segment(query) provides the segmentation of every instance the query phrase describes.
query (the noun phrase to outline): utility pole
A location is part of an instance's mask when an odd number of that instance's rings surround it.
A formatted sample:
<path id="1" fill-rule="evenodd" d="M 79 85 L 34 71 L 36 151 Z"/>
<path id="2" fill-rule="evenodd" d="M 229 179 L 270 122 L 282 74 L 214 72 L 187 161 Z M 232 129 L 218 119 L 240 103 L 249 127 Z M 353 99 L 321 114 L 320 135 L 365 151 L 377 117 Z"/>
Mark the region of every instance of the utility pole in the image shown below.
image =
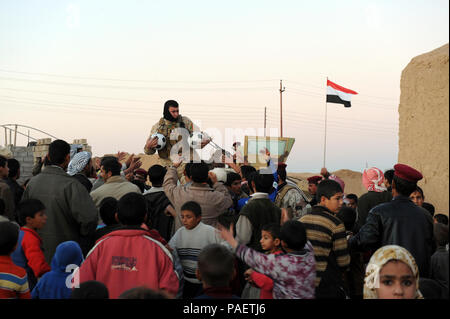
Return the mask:
<path id="1" fill-rule="evenodd" d="M 264 107 L 264 137 L 266 137 L 266 107 Z"/>
<path id="2" fill-rule="evenodd" d="M 280 95 L 280 135 L 281 133 L 280 137 L 283 137 L 283 123 L 282 118 L 283 120 L 282 113 L 282 94 L 285 90 L 285 87 L 282 86 L 282 80 L 280 80 L 280 90 L 279 88 Z"/>
<path id="3" fill-rule="evenodd" d="M 14 147 L 16 147 L 17 135 L 17 124 L 15 124 L 14 140 Z"/>

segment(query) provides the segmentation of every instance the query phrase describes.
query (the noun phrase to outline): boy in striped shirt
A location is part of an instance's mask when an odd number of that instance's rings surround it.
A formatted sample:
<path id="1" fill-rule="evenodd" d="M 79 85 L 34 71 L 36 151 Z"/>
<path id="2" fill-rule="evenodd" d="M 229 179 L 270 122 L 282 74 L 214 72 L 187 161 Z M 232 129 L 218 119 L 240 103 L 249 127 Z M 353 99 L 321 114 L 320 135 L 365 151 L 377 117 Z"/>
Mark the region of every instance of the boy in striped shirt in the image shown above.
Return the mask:
<path id="1" fill-rule="evenodd" d="M 190 201 L 183 204 L 181 208 L 181 220 L 184 226 L 177 230 L 169 242 L 169 246 L 176 250 L 181 261 L 183 268 L 185 283 L 184 281 L 183 298 L 187 299 L 193 298 L 200 294 L 203 286 L 201 282 L 197 279 L 196 274 L 198 263 L 198 257 L 202 249 L 209 244 L 226 244 L 220 237 L 217 230 L 213 227 L 205 224 L 201 222 L 202 216 L 202 211 L 201 206 L 196 202 Z"/>
<path id="2" fill-rule="evenodd" d="M 12 261 L 10 255 L 15 249 L 18 241 L 19 231 L 18 226 L 10 222 L 6 221 L 0 223 L 0 299 L 30 299 L 30 294 L 26 271 L 22 268 L 15 265 Z"/>
<path id="3" fill-rule="evenodd" d="M 344 289 L 344 285 L 343 276 L 350 263 L 350 257 L 347 243 L 345 226 L 336 216 L 343 204 L 343 194 L 341 186 L 336 182 L 332 180 L 322 180 L 318 186 L 316 196 L 318 201 L 317 205 L 313 207 L 312 212 L 303 216 L 300 220 L 306 229 L 308 239 L 313 246 L 316 263 L 316 269 L 317 273 L 315 285 L 316 285 L 316 299 L 336 299 L 345 298 L 348 294 Z"/>

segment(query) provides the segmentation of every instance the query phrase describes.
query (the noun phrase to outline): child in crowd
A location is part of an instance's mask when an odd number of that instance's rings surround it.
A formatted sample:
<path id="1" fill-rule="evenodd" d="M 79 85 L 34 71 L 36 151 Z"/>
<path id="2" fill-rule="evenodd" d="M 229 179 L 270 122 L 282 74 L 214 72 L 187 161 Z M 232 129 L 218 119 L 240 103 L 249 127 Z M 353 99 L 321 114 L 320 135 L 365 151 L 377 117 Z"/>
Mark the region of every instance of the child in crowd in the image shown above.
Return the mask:
<path id="1" fill-rule="evenodd" d="M 163 238 L 168 242 L 174 233 L 174 218 L 178 218 L 174 209 L 166 195 L 162 187 L 163 182 L 167 169 L 160 165 L 154 165 L 149 168 L 148 173 L 149 179 L 152 184 L 152 187 L 144 193 L 147 204 L 148 211 L 147 226 L 158 231 Z"/>
<path id="2" fill-rule="evenodd" d="M 277 255 L 282 253 L 281 247 L 280 230 L 280 225 L 275 223 L 271 223 L 266 225 L 262 227 L 261 238 L 260 242 L 263 250 L 268 254 L 273 254 Z M 273 280 L 265 275 L 258 272 L 250 268 L 244 274 L 246 280 L 253 284 L 257 287 L 261 289 L 260 294 L 260 299 L 273 299 Z"/>
<path id="3" fill-rule="evenodd" d="M 240 298 L 232 294 L 232 290 L 230 287 L 230 283 L 235 275 L 236 273 L 234 265 L 234 257 L 230 250 L 224 246 L 219 244 L 210 244 L 203 248 L 198 257 L 198 266 L 196 272 L 197 279 L 202 282 L 203 290 L 203 294 L 194 298 L 195 299 L 238 299 Z"/>
<path id="4" fill-rule="evenodd" d="M 45 206 L 39 199 L 28 199 L 19 203 L 17 210 L 19 221 L 21 225 L 17 247 L 11 256 L 14 263 L 27 271 L 28 282 L 30 291 L 34 288 L 39 278 L 43 275 L 51 270 L 49 265 L 45 260 L 44 254 L 42 250 L 42 240 L 37 231 L 41 229 L 46 224 L 47 218 L 45 214 Z"/>
<path id="5" fill-rule="evenodd" d="M 438 282 L 442 289 L 442 298 L 447 299 L 449 298 L 449 252 L 446 248 L 449 242 L 448 226 L 441 223 L 434 223 L 434 237 L 436 242 L 437 248 L 436 252 L 432 255 L 431 260 L 431 267 L 430 277 Z"/>
<path id="6" fill-rule="evenodd" d="M 116 216 L 123 227 L 111 232 L 97 241 L 96 245 L 89 253 L 76 275 L 79 273 L 80 283 L 91 280 L 96 280 L 104 283 L 108 289 L 111 299 L 116 299 L 124 291 L 142 285 L 152 289 L 162 289 L 175 296 L 179 287 L 179 278 L 174 269 L 174 262 L 171 254 L 160 241 L 154 239 L 148 231 L 141 228 L 147 217 L 147 209 L 145 200 L 142 194 L 131 192 L 121 197 L 118 203 Z"/>
<path id="7" fill-rule="evenodd" d="M 0 222 L 0 299 L 30 299 L 30 293 L 26 271 L 21 267 L 15 265 L 10 256 L 16 247 L 19 235 L 19 228 L 17 225 L 7 221 Z"/>
<path id="8" fill-rule="evenodd" d="M 440 223 L 446 225 L 448 225 L 449 221 L 449 220 L 448 216 L 447 216 L 443 214 L 437 214 L 433 216 L 434 223 Z"/>
<path id="9" fill-rule="evenodd" d="M 343 205 L 343 193 L 341 185 L 337 182 L 332 180 L 322 180 L 318 185 L 316 195 L 318 204 L 313 207 L 311 212 L 301 217 L 299 221 L 303 224 L 306 230 L 308 239 L 312 244 L 316 262 L 316 286 L 315 297 L 318 299 L 346 299 L 347 295 L 343 278 L 344 274 L 347 270 L 350 263 L 350 255 L 348 251 L 348 247 L 346 230 L 344 224 L 336 215 Z"/>
<path id="10" fill-rule="evenodd" d="M 32 299 L 70 299 L 72 291 L 72 275 L 74 270 L 82 264 L 83 260 L 82 250 L 77 242 L 73 241 L 67 241 L 58 245 L 51 262 L 51 271 L 45 274 L 39 281 L 31 293 Z"/>
<path id="11" fill-rule="evenodd" d="M 273 295 L 274 299 L 313 299 L 315 291 L 315 279 L 316 275 L 315 268 L 316 265 L 312 245 L 307 241 L 305 228 L 301 222 L 291 220 L 284 223 L 280 231 L 281 246 L 285 253 L 277 255 L 260 253 L 244 245 L 239 245 L 235 238 L 233 237 L 232 228 L 228 229 L 222 228 L 221 235 L 235 250 L 237 256 L 241 259 L 248 265 L 257 271 L 271 278 L 274 282 L 273 291 Z"/>
<path id="12" fill-rule="evenodd" d="M 109 299 L 109 293 L 107 287 L 102 283 L 98 281 L 92 280 L 91 281 L 87 281 L 80 284 L 78 288 L 73 288 L 71 295 L 71 299 Z"/>
<path id="13" fill-rule="evenodd" d="M 99 227 L 96 231 L 94 237 L 96 241 L 105 235 L 112 231 L 117 229 L 120 225 L 114 216 L 117 212 L 117 205 L 118 201 L 112 197 L 107 197 L 102 200 L 100 204 L 99 211 L 100 217 L 103 222 L 105 226 Z"/>
<path id="14" fill-rule="evenodd" d="M 413 256 L 403 247 L 395 245 L 387 245 L 378 249 L 372 256 L 366 269 L 364 284 L 364 299 L 424 299 L 419 289 L 419 273 L 417 265 Z"/>
<path id="15" fill-rule="evenodd" d="M 201 222 L 202 216 L 202 211 L 201 207 L 197 202 L 189 201 L 182 205 L 181 210 L 181 219 L 183 226 L 177 231 L 169 242 L 169 246 L 176 250 L 182 264 L 185 281 L 184 285 L 183 296 L 186 299 L 195 297 L 200 293 L 202 286 L 200 281 L 196 278 L 197 262 L 198 256 L 202 249 L 209 244 L 223 242 L 216 231 L 214 227 L 205 224 Z"/>

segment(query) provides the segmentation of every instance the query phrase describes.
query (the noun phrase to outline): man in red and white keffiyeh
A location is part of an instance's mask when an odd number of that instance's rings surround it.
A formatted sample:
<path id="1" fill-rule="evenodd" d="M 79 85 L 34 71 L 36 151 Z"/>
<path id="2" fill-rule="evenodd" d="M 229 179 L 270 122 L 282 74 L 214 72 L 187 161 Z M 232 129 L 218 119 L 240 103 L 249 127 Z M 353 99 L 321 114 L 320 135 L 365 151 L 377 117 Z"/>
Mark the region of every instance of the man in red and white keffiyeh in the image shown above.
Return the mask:
<path id="1" fill-rule="evenodd" d="M 384 176 L 383 172 L 379 169 L 375 167 L 370 167 L 372 168 L 365 169 L 363 173 L 362 181 L 365 188 L 369 191 L 382 192 L 387 190 L 384 186 Z"/>

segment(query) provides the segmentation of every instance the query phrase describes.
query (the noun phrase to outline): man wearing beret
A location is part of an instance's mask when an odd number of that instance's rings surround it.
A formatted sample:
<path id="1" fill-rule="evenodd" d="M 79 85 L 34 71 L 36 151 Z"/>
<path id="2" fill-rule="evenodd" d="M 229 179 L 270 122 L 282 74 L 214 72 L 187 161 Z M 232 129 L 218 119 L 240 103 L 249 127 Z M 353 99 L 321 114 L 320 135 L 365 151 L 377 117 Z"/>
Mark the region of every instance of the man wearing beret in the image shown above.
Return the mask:
<path id="1" fill-rule="evenodd" d="M 350 249 L 357 249 L 362 250 L 375 249 L 387 245 L 398 245 L 403 247 L 411 253 L 417 263 L 421 277 L 429 277 L 430 262 L 433 246 L 433 222 L 430 214 L 424 209 L 416 205 L 409 199 L 409 195 L 415 191 L 418 181 L 423 178 L 421 173 L 408 165 L 398 164 L 394 166 L 394 176 L 392 184 L 392 190 L 393 200 L 389 202 L 380 204 L 370 210 L 365 223 L 357 234 L 348 240 Z"/>

